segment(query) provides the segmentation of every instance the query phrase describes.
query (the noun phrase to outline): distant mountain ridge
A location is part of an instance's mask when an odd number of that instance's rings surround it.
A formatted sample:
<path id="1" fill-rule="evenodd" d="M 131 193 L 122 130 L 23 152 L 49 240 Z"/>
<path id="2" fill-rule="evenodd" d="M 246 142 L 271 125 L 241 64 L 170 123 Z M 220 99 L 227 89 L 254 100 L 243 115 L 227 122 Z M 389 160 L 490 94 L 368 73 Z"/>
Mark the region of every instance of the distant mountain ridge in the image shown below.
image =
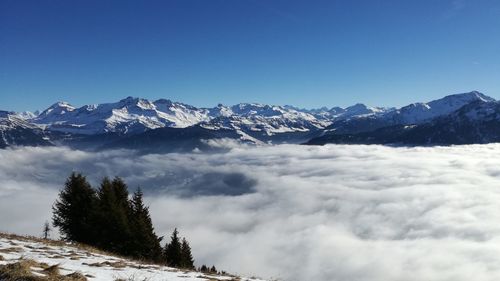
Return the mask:
<path id="1" fill-rule="evenodd" d="M 199 108 L 185 104 L 163 99 L 152 101 L 140 98 L 128 97 L 117 102 L 92 105 L 87 105 L 77 108 L 66 102 L 57 102 L 37 115 L 30 118 L 30 113 L 17 114 L 27 121 L 49 131 L 83 135 L 92 135 L 112 133 L 127 135 L 139 134 L 149 130 L 163 128 L 185 128 L 197 125 L 209 130 L 235 130 L 243 139 L 257 141 L 261 140 L 268 141 L 276 135 L 295 133 L 303 134 L 307 132 L 322 129 L 331 124 L 334 119 L 340 119 L 365 114 L 371 114 L 388 110 L 383 108 L 371 108 L 361 104 L 343 109 L 338 107 L 322 112 L 317 112 L 296 109 L 288 106 L 277 106 L 253 103 L 242 103 L 231 106 L 218 105 L 212 108 Z"/>
<path id="2" fill-rule="evenodd" d="M 127 148 L 152 150 L 147 146 L 163 147 L 163 150 L 177 151 L 179 146 L 185 151 L 206 146 L 203 140 L 210 139 L 234 139 L 238 141 L 252 143 L 302 143 L 315 144 L 338 143 L 370 143 L 433 144 L 439 139 L 440 144 L 463 143 L 466 138 L 471 142 L 483 142 L 497 140 L 493 135 L 481 132 L 484 138 L 465 137 L 458 134 L 443 139 L 424 135 L 446 130 L 444 123 L 455 124 L 460 121 L 468 120 L 468 126 L 478 126 L 486 130 L 494 131 L 493 123 L 497 120 L 493 115 L 499 111 L 496 100 L 476 91 L 451 95 L 433 101 L 415 103 L 399 108 L 369 107 L 363 104 L 357 104 L 344 108 L 339 107 L 312 109 L 303 109 L 292 106 L 278 106 L 254 103 L 243 103 L 231 106 L 220 105 L 210 108 L 200 108 L 166 99 L 151 101 L 141 98 L 127 97 L 117 102 L 82 106 L 77 108 L 66 102 L 58 102 L 39 113 L 21 112 L 0 112 L 0 148 L 16 145 L 67 145 L 82 148 Z M 477 105 L 475 119 L 463 117 L 474 113 L 459 113 L 472 105 Z M 416 136 L 411 137 L 410 132 L 416 132 L 418 127 L 420 133 L 419 138 L 426 139 L 418 141 Z M 482 123 L 489 119 L 487 126 Z"/>
<path id="3" fill-rule="evenodd" d="M 500 141 L 500 102 L 483 94 L 475 92 L 447 96 L 441 99 L 429 102 L 409 105 L 374 118 L 363 118 L 346 121 L 341 124 L 335 123 L 325 130 L 322 135 L 311 139 L 306 143 L 320 145 L 330 143 L 365 144 L 391 144 L 414 145 L 441 145 L 487 143 Z"/>

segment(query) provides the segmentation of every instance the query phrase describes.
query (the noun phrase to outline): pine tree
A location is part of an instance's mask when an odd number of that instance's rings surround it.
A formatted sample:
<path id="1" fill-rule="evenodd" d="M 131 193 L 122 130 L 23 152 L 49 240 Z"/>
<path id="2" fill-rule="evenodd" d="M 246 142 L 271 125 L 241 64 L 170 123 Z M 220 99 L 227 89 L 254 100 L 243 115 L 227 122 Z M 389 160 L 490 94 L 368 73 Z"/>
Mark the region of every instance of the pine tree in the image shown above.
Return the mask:
<path id="1" fill-rule="evenodd" d="M 216 274 L 217 274 L 217 270 L 215 266 L 214 265 L 210 268 L 210 272 Z"/>
<path id="2" fill-rule="evenodd" d="M 160 243 L 162 239 L 155 234 L 148 207 L 145 206 L 143 200 L 143 193 L 139 187 L 133 196 L 133 197 L 130 203 L 132 212 L 131 214 L 130 221 L 132 236 L 131 255 L 137 258 L 159 261 L 163 260 L 162 253 L 162 249 Z"/>
<path id="3" fill-rule="evenodd" d="M 181 265 L 181 259 L 182 255 L 181 250 L 181 243 L 178 234 L 177 228 L 175 228 L 175 229 L 171 236 L 171 241 L 165 247 L 165 253 L 167 265 L 173 267 L 180 267 Z"/>
<path id="4" fill-rule="evenodd" d="M 48 221 L 47 220 L 44 224 L 42 234 L 43 239 L 45 239 L 45 240 L 49 238 L 51 229 L 50 225 Z"/>
<path id="5" fill-rule="evenodd" d="M 143 203 L 143 194 L 139 187 L 130 201 L 127 186 L 123 180 L 117 177 L 112 180 L 104 177 L 97 192 L 92 188 L 83 175 L 72 173 L 65 183 L 65 187 L 60 193 L 53 207 L 53 225 L 59 228 L 64 239 L 88 244 L 109 251 L 126 256 L 155 261 L 166 261 L 168 265 L 173 267 L 194 268 L 194 263 L 189 244 L 186 239 L 180 239 L 176 228 L 172 234 L 170 242 L 162 249 L 160 243 L 163 237 L 158 237 L 155 233 L 148 207 Z M 47 239 L 50 231 L 50 224 L 45 223 L 43 236 Z"/>
<path id="6" fill-rule="evenodd" d="M 120 178 L 116 177 L 112 182 L 108 178 L 104 178 L 98 191 L 98 195 L 96 215 L 96 224 L 99 230 L 99 238 L 97 246 L 105 250 L 125 255 L 131 255 L 131 244 L 132 238 L 129 220 L 132 211 L 128 199 L 128 192 L 126 184 Z"/>
<path id="7" fill-rule="evenodd" d="M 191 248 L 189 244 L 185 238 L 182 239 L 181 250 L 181 262 L 180 266 L 183 268 L 190 269 L 194 269 L 194 260 L 191 252 Z"/>
<path id="8" fill-rule="evenodd" d="M 91 218 L 91 214 L 90 210 L 94 208 L 96 200 L 96 194 L 94 189 L 90 185 L 82 174 L 73 172 L 66 181 L 64 189 L 59 193 L 59 197 L 53 206 L 53 225 L 59 228 L 64 240 L 75 241 L 90 244 L 92 244 L 94 236 Z"/>

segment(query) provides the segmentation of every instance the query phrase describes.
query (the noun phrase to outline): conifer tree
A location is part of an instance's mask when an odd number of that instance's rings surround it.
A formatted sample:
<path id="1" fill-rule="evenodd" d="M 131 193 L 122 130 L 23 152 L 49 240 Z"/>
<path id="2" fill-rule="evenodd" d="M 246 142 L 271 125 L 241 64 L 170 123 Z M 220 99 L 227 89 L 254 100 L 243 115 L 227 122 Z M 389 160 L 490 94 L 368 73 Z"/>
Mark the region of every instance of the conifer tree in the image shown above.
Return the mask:
<path id="1" fill-rule="evenodd" d="M 59 228 L 63 238 L 66 240 L 92 244 L 94 237 L 91 214 L 90 210 L 93 210 L 96 200 L 96 194 L 86 179 L 82 174 L 73 172 L 66 181 L 64 189 L 59 193 L 59 197 L 53 206 L 53 225 Z"/>
<path id="2" fill-rule="evenodd" d="M 44 224 L 42 232 L 42 235 L 43 239 L 47 240 L 49 238 L 51 229 L 50 225 L 48 221 L 47 220 Z"/>
<path id="3" fill-rule="evenodd" d="M 111 181 L 108 177 L 103 179 L 97 193 L 82 174 L 72 173 L 65 183 L 65 187 L 60 193 L 53 207 L 53 226 L 59 227 L 64 239 L 83 243 L 126 256 L 159 262 L 166 261 L 169 266 L 194 269 L 194 262 L 189 244 L 185 238 L 181 241 L 176 228 L 172 234 L 171 239 L 163 251 L 160 244 L 162 237 L 157 236 L 154 229 L 148 207 L 143 203 L 143 194 L 139 187 L 130 200 L 127 186 L 123 180 L 117 177 Z M 44 237 L 48 237 L 50 227 L 47 223 L 44 228 Z"/>
<path id="4" fill-rule="evenodd" d="M 214 265 L 210 268 L 210 272 L 216 274 L 217 274 L 217 270 L 215 266 Z"/>
<path id="5" fill-rule="evenodd" d="M 116 177 L 112 182 L 108 178 L 104 178 L 98 191 L 98 195 L 96 215 L 96 221 L 99 231 L 99 238 L 97 246 L 103 249 L 124 255 L 131 255 L 130 245 L 132 240 L 129 219 L 131 216 L 131 208 L 128 199 L 128 193 L 126 185 L 121 178 Z"/>
<path id="6" fill-rule="evenodd" d="M 181 243 L 178 234 L 177 228 L 175 228 L 175 229 L 171 236 L 171 240 L 170 243 L 166 244 L 165 249 L 165 253 L 167 265 L 173 267 L 180 267 L 181 265 L 181 259 L 182 255 L 181 250 Z"/>
<path id="7" fill-rule="evenodd" d="M 185 238 L 182 239 L 181 250 L 181 267 L 187 269 L 194 269 L 194 260 L 191 252 L 191 248 L 189 244 Z"/>
<path id="8" fill-rule="evenodd" d="M 139 187 L 134 194 L 130 203 L 132 212 L 130 218 L 130 222 L 132 233 L 131 255 L 137 258 L 153 260 L 154 261 L 159 261 L 163 260 L 162 253 L 162 249 L 160 243 L 162 239 L 155 234 L 148 207 L 145 206 L 143 200 L 143 193 Z"/>

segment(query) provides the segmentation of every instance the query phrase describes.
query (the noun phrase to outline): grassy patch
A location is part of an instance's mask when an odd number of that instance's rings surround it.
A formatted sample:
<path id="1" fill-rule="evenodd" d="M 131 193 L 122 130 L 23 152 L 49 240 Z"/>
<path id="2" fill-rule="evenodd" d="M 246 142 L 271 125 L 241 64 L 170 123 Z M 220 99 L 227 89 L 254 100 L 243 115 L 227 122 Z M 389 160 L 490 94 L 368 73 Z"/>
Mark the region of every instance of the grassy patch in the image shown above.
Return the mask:
<path id="1" fill-rule="evenodd" d="M 66 275 L 61 275 L 59 265 L 55 265 L 49 266 L 43 263 L 39 263 L 33 260 L 25 259 L 27 260 L 20 260 L 16 262 L 5 265 L 0 265 L 0 280 L 5 281 L 87 281 L 87 278 L 83 274 L 76 272 Z M 34 272 L 32 268 L 41 268 L 44 270 Z"/>
<path id="2" fill-rule="evenodd" d="M 0 253 L 16 253 L 21 252 L 24 250 L 20 247 L 7 247 L 9 248 L 4 248 L 0 249 Z"/>
<path id="3" fill-rule="evenodd" d="M 102 267 L 107 266 L 115 268 L 123 268 L 127 266 L 127 265 L 125 262 L 121 261 L 114 262 L 104 261 L 106 262 L 94 263 L 90 264 L 84 263 L 82 264 L 94 267 Z"/>
<path id="4" fill-rule="evenodd" d="M 74 272 L 74 273 L 69 274 L 65 276 L 65 280 L 70 281 L 87 281 L 87 277 L 82 274 L 78 272 Z"/>
<path id="5" fill-rule="evenodd" d="M 32 273 L 31 268 L 31 262 L 25 260 L 17 262 L 0 266 L 0 280 L 9 281 L 43 281 L 42 277 L 36 276 Z"/>
<path id="6" fill-rule="evenodd" d="M 43 271 L 43 273 L 48 276 L 54 277 L 55 276 L 59 276 L 60 274 L 59 266 L 58 264 L 47 267 Z"/>

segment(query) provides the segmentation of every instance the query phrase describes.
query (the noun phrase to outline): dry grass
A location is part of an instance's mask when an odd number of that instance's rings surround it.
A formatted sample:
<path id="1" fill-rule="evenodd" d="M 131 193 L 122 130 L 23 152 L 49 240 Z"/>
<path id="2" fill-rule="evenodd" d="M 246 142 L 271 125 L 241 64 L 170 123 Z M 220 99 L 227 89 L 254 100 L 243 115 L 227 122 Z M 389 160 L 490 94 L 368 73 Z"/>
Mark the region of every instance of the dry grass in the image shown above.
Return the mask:
<path id="1" fill-rule="evenodd" d="M 0 280 L 9 281 L 43 281 L 42 277 L 36 276 L 32 273 L 31 268 L 33 262 L 29 260 L 22 260 L 22 261 L 0 266 Z"/>
<path id="2" fill-rule="evenodd" d="M 39 242 L 55 246 L 65 246 L 69 244 L 63 241 L 47 239 L 43 239 L 38 237 L 32 236 L 23 236 L 14 234 L 6 233 L 0 233 L 0 238 L 5 238 L 11 240 L 16 240 L 26 242 Z"/>
<path id="3" fill-rule="evenodd" d="M 29 267 L 38 267 L 44 269 L 48 267 L 50 267 L 45 263 L 40 263 L 32 259 L 28 259 L 20 258 L 18 262 L 24 266 Z"/>
<path id="4" fill-rule="evenodd" d="M 82 274 L 78 272 L 74 272 L 74 273 L 69 274 L 65 276 L 65 280 L 70 281 L 87 281 L 87 277 Z"/>
<path id="5" fill-rule="evenodd" d="M 58 276 L 60 275 L 59 264 L 58 264 L 47 267 L 43 271 L 43 273 L 48 276 L 55 277 L 53 276 Z"/>
<path id="6" fill-rule="evenodd" d="M 75 272 L 67 275 L 61 275 L 59 265 L 55 265 L 49 266 L 44 263 L 39 263 L 33 260 L 25 259 L 18 260 L 19 261 L 5 265 L 0 265 L 0 280 L 5 281 L 87 281 L 86 277 L 80 273 Z M 32 268 L 44 268 L 39 272 L 34 272 Z"/>
<path id="7" fill-rule="evenodd" d="M 109 266 L 115 268 L 123 268 L 127 266 L 128 265 L 124 262 L 122 261 L 112 262 L 106 261 L 98 263 L 100 262 L 90 264 L 86 263 L 84 263 L 82 264 L 94 267 L 100 267 Z"/>
<path id="8" fill-rule="evenodd" d="M 7 248 L 4 248 L 0 249 L 0 253 L 16 253 L 21 252 L 24 250 L 20 247 L 11 247 Z"/>
<path id="9" fill-rule="evenodd" d="M 14 234 L 8 233 L 4 233 L 0 232 L 0 238 L 4 238 L 10 240 L 16 240 L 26 242 L 37 242 L 42 243 L 46 245 L 58 247 L 74 247 L 80 250 L 87 251 L 93 253 L 105 255 L 116 256 L 115 254 L 106 252 L 91 246 L 83 244 L 77 243 L 72 243 L 61 240 L 43 239 L 38 237 L 32 236 L 25 236 Z M 47 246 L 42 246 L 37 250 L 51 251 L 55 250 Z M 17 246 L 17 243 L 11 242 L 12 245 Z"/>

